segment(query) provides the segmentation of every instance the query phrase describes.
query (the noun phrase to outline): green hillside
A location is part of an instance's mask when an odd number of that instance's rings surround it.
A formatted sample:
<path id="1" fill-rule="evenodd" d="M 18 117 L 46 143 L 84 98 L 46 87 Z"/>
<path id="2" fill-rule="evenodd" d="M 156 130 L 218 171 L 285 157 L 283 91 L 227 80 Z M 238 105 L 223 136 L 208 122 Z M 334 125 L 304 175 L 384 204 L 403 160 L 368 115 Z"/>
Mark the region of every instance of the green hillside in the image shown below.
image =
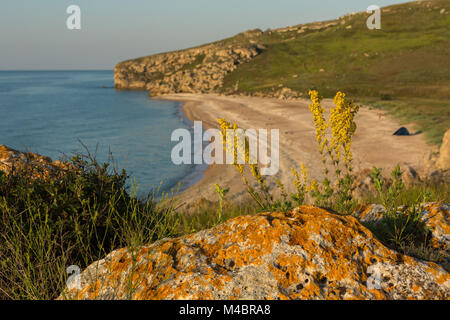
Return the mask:
<path id="1" fill-rule="evenodd" d="M 227 93 L 233 90 L 249 94 L 274 92 L 282 87 L 291 89 L 305 95 L 310 88 L 316 88 L 326 97 L 330 97 L 341 90 L 374 107 L 381 108 L 401 118 L 404 123 L 412 122 L 417 125 L 415 129 L 424 131 L 428 140 L 433 143 L 440 143 L 444 132 L 450 127 L 450 0 L 436 0 L 409 3 L 382 8 L 381 30 L 369 30 L 365 24 L 369 14 L 364 12 L 346 16 L 320 24 L 302 25 L 276 30 L 267 30 L 252 40 L 265 47 L 264 51 L 248 63 L 240 65 L 237 69 L 226 76 L 222 90 Z"/>
<path id="2" fill-rule="evenodd" d="M 319 30 L 309 30 L 299 33 L 301 26 L 291 27 L 292 31 L 281 32 L 268 30 L 255 40 L 266 47 L 263 53 L 227 76 L 225 80 L 224 91 L 239 82 L 239 91 L 249 92 L 273 90 L 281 85 L 297 91 L 305 92 L 310 88 L 314 87 L 324 94 L 330 96 L 340 89 L 353 95 L 364 96 L 379 96 L 383 94 L 394 96 L 420 97 L 450 99 L 450 13 L 450 0 L 436 0 L 435 1 L 415 2 L 383 8 L 381 18 L 382 30 L 369 30 L 365 24 L 369 15 L 365 12 L 328 22 L 338 24 Z M 443 7 L 446 13 L 441 14 Z"/>

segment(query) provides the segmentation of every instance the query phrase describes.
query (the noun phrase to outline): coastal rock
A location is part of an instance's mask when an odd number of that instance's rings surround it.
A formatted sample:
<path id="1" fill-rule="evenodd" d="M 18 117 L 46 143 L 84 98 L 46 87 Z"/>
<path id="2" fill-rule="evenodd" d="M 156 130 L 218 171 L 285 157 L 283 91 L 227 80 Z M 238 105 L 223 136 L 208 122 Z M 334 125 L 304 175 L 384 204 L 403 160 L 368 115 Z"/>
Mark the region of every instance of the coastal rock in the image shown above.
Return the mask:
<path id="1" fill-rule="evenodd" d="M 66 164 L 60 161 L 55 161 L 53 162 L 51 158 L 34 153 L 30 152 L 21 152 L 3 145 L 0 145 L 0 170 L 8 174 L 15 170 L 20 169 L 28 169 L 31 175 L 36 178 L 43 178 L 47 176 L 50 171 L 57 169 L 62 169 L 66 168 Z"/>
<path id="2" fill-rule="evenodd" d="M 383 205 L 379 204 L 370 204 L 368 205 L 363 205 L 359 208 L 353 213 L 353 216 L 357 218 L 360 222 L 365 223 L 372 223 L 375 225 L 379 223 L 382 220 L 385 209 Z"/>
<path id="3" fill-rule="evenodd" d="M 424 163 L 424 169 L 425 173 L 429 175 L 430 174 L 435 171 L 436 171 L 436 162 L 439 156 L 440 155 L 436 152 L 430 151 L 425 155 L 423 163 Z"/>
<path id="4" fill-rule="evenodd" d="M 441 144 L 439 156 L 436 162 L 437 169 L 443 171 L 450 170 L 450 130 L 449 128 L 444 135 L 442 144 Z"/>
<path id="5" fill-rule="evenodd" d="M 367 168 L 355 174 L 355 178 L 352 186 L 353 190 L 352 195 L 355 199 L 361 200 L 362 199 L 368 194 L 375 191 L 373 187 L 371 175 L 372 170 L 368 168 Z"/>
<path id="6" fill-rule="evenodd" d="M 260 29 L 245 31 L 231 38 L 213 43 L 189 49 L 158 54 L 120 62 L 114 68 L 114 81 L 116 89 L 147 90 L 150 96 L 155 96 L 176 93 L 221 93 L 226 75 L 235 70 L 241 65 L 250 61 L 266 50 L 265 46 L 258 42 L 260 37 L 264 34 Z M 316 22 L 305 25 L 293 26 L 274 30 L 274 32 L 286 35 L 290 33 L 294 34 L 303 32 L 320 31 L 337 25 L 339 21 L 329 21 L 327 22 Z M 265 92 L 247 93 L 251 95 L 256 94 L 260 96 L 289 100 L 295 99 L 303 96 L 305 92 L 296 92 L 288 88 Z M 227 89 L 226 94 L 235 94 L 239 89 Z M 266 33 L 272 33 L 268 29 Z"/>
<path id="7" fill-rule="evenodd" d="M 289 100 L 294 99 L 298 97 L 298 93 L 289 88 L 285 87 L 283 87 L 283 88 L 275 93 L 274 97 L 280 99 Z"/>
<path id="8" fill-rule="evenodd" d="M 425 155 L 424 160 L 424 170 L 425 178 L 428 182 L 435 183 L 446 183 L 450 182 L 450 128 L 444 135 L 442 143 L 440 147 L 439 152 L 432 151 Z"/>
<path id="9" fill-rule="evenodd" d="M 116 89 L 133 89 L 149 91 L 150 96 L 154 96 L 172 93 L 204 93 L 213 92 L 222 87 L 224 78 L 228 73 L 236 69 L 238 65 L 248 62 L 261 53 L 264 47 L 248 40 L 259 36 L 262 32 L 254 29 L 242 34 L 244 39 L 236 45 L 229 46 L 226 41 L 207 45 L 191 49 L 160 54 L 122 62 L 117 64 L 114 71 L 114 80 Z"/>
<path id="10" fill-rule="evenodd" d="M 423 218 L 427 222 L 427 226 L 430 228 L 433 237 L 432 241 L 435 247 L 439 247 L 450 251 L 450 206 L 447 204 L 436 204 L 434 205 L 427 205 L 423 214 Z"/>
<path id="11" fill-rule="evenodd" d="M 441 266 L 400 254 L 383 246 L 355 217 L 337 215 L 312 206 L 303 206 L 287 213 L 272 212 L 234 218 L 214 228 L 173 239 L 164 239 L 151 245 L 135 248 L 126 248 L 114 251 L 105 258 L 92 264 L 81 274 L 79 285 L 70 285 L 58 299 L 448 299 L 450 295 L 450 275 Z"/>
<path id="12" fill-rule="evenodd" d="M 422 182 L 420 177 L 414 168 L 407 166 L 408 167 L 404 168 L 402 173 L 401 178 L 405 186 L 409 188 L 410 187 L 414 187 L 412 186 L 418 185 Z"/>
<path id="13" fill-rule="evenodd" d="M 251 29 L 253 30 L 248 30 L 241 33 L 244 37 L 248 38 L 252 38 L 261 36 L 263 34 L 262 30 L 258 29 Z"/>

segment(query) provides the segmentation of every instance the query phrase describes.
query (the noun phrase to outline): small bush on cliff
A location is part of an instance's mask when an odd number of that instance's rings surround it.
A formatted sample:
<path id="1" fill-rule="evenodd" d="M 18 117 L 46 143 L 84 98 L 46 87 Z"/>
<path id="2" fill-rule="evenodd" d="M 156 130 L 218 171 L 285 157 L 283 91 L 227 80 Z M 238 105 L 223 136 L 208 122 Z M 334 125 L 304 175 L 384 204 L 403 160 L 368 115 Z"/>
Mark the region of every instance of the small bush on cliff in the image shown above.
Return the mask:
<path id="1" fill-rule="evenodd" d="M 384 208 L 383 216 L 380 222 L 374 225 L 370 224 L 368 226 L 378 237 L 382 241 L 387 245 L 405 253 L 414 255 L 415 249 L 420 247 L 427 248 L 431 236 L 422 217 L 422 212 L 425 210 L 423 204 L 430 200 L 432 196 L 429 191 L 423 190 L 413 202 L 409 205 L 400 202 L 401 200 L 400 196 L 405 188 L 401 177 L 402 173 L 398 164 L 390 175 L 392 179 L 388 185 L 385 180 L 381 175 L 381 169 L 374 167 L 371 175 L 373 184 L 378 193 L 380 201 Z"/>
<path id="2" fill-rule="evenodd" d="M 177 233 L 179 228 L 178 219 L 172 214 L 174 203 L 170 195 L 157 202 L 151 197 L 140 201 L 125 185 L 127 175 L 124 169 L 120 172 L 109 163 L 101 165 L 88 152 L 87 156 L 80 154 L 67 161 L 67 169 L 52 170 L 45 179 L 34 179 L 27 168 L 18 169 L 6 174 L 0 171 L 0 299 L 52 299 L 58 296 L 65 285 L 67 279 L 66 268 L 73 265 L 83 268 L 116 248 L 142 245 Z"/>

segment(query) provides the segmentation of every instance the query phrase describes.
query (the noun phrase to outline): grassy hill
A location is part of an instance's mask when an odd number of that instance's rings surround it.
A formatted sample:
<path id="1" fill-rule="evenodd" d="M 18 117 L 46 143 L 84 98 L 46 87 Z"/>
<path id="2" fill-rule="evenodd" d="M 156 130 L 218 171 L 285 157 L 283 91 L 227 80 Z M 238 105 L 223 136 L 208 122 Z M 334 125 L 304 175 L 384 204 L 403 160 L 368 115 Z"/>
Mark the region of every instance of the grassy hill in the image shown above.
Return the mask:
<path id="1" fill-rule="evenodd" d="M 243 93 L 272 92 L 282 87 L 286 87 L 305 95 L 310 88 L 316 88 L 326 97 L 332 97 L 338 90 L 342 90 L 364 102 L 386 110 L 402 118 L 404 122 L 414 122 L 419 130 L 424 130 L 430 142 L 439 143 L 443 134 L 450 126 L 450 0 L 435 0 L 408 3 L 386 7 L 382 9 L 380 30 L 369 30 L 365 24 L 369 14 L 364 12 L 345 16 L 335 20 L 317 24 L 302 25 L 276 30 L 267 30 L 259 37 L 253 40 L 267 48 L 262 53 L 226 76 L 222 90 L 226 92 L 234 88 Z"/>
<path id="2" fill-rule="evenodd" d="M 239 80 L 239 91 L 249 92 L 271 90 L 280 85 L 299 91 L 305 91 L 312 87 L 317 88 L 326 95 L 333 95 L 337 89 L 345 90 L 353 95 L 366 96 L 377 96 L 384 95 L 450 99 L 450 14 L 440 13 L 443 8 L 450 13 L 450 1 L 437 0 L 433 1 L 415 2 L 383 8 L 381 18 L 382 26 L 381 30 L 369 30 L 365 24 L 369 14 L 363 12 L 327 22 L 336 24 L 319 30 L 307 29 L 300 34 L 301 26 L 265 32 L 257 39 L 258 43 L 266 46 L 266 50 L 260 55 L 227 76 L 224 88 L 231 87 Z"/>

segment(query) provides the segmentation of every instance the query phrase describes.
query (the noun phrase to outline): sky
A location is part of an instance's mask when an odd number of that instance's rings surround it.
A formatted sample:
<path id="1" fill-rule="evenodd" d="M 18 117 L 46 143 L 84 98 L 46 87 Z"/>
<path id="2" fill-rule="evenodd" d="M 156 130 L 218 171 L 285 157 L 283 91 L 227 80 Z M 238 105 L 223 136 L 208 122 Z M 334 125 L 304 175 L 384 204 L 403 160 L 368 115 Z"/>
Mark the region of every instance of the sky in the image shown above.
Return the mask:
<path id="1" fill-rule="evenodd" d="M 333 19 L 351 12 L 365 11 L 369 5 L 383 6 L 407 2 L 390 0 L 222 0 L 49 0 L 1 0 L 0 9 L 0 70 L 52 70 L 95 69 L 112 70 L 117 62 L 137 57 L 191 47 L 229 37 L 245 30 L 257 28 L 264 30 L 317 21 Z M 81 10 L 81 30 L 69 30 L 66 25 L 66 21 L 70 15 L 65 12 L 70 5 L 78 5 Z"/>

